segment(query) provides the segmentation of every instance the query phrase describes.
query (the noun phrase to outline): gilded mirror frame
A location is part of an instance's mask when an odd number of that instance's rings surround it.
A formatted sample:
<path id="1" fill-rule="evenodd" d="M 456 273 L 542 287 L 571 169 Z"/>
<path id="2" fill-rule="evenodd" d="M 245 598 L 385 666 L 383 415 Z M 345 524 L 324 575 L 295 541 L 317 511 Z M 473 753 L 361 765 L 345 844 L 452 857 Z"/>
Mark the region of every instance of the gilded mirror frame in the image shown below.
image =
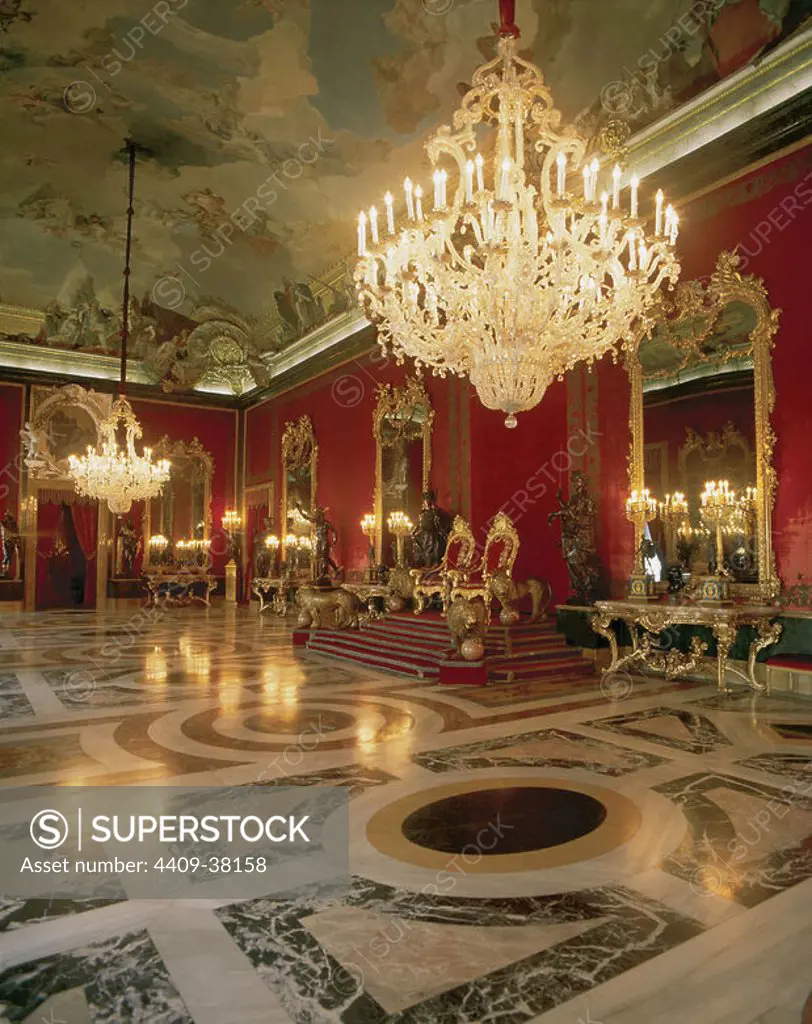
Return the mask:
<path id="1" fill-rule="evenodd" d="M 719 256 L 714 270 L 707 281 L 692 281 L 678 285 L 674 292 L 663 297 L 657 326 L 666 331 L 671 345 L 683 355 L 682 367 L 700 360 L 703 355 L 701 346 L 711 335 L 728 305 L 735 301 L 747 306 L 754 312 L 755 326 L 750 330 L 748 347 L 735 350 L 737 355 L 745 354 L 752 358 L 754 378 L 754 427 L 757 498 L 756 517 L 756 532 L 758 583 L 734 583 L 731 590 L 735 596 L 749 596 L 768 601 L 776 597 L 780 589 L 772 541 L 772 524 L 777 480 L 773 462 L 775 436 L 771 423 L 776 397 L 771 361 L 771 353 L 781 311 L 770 306 L 763 280 L 753 275 L 744 276 L 739 271 L 740 257 L 734 252 L 723 251 Z M 638 350 L 650 331 L 636 338 L 627 355 L 627 367 L 631 386 L 630 403 L 631 444 L 628 463 L 629 489 L 639 491 L 645 487 L 644 469 L 643 370 Z M 704 329 L 687 339 L 679 336 L 678 324 L 706 317 Z"/>
<path id="2" fill-rule="evenodd" d="M 190 442 L 173 440 L 164 434 L 153 448 L 153 453 L 156 459 L 167 459 L 170 463 L 182 459 L 200 462 L 204 483 L 203 501 L 204 515 L 204 526 L 203 539 L 207 540 L 211 538 L 212 518 L 211 507 L 214 460 L 209 452 L 195 436 Z M 145 502 L 143 520 L 143 566 L 150 568 L 151 506 L 151 499 Z"/>
<path id="3" fill-rule="evenodd" d="M 425 407 L 426 413 L 422 426 L 422 462 L 421 493 L 429 489 L 432 459 L 432 435 L 435 413 L 424 384 L 418 377 L 410 377 L 401 388 L 388 383 L 379 385 L 376 392 L 377 400 L 373 415 L 373 434 L 376 446 L 375 467 L 374 511 L 376 519 L 375 547 L 376 561 L 380 564 L 382 557 L 383 535 L 383 455 L 386 441 L 383 435 L 383 425 L 386 418 L 395 415 L 399 417 L 418 406 Z"/>
<path id="4" fill-rule="evenodd" d="M 308 415 L 302 415 L 296 420 L 286 421 L 281 440 L 281 471 L 279 531 L 283 539 L 287 532 L 287 507 L 288 493 L 287 478 L 288 470 L 310 467 L 310 485 L 309 512 L 316 507 L 317 485 L 318 447 L 311 419 Z"/>

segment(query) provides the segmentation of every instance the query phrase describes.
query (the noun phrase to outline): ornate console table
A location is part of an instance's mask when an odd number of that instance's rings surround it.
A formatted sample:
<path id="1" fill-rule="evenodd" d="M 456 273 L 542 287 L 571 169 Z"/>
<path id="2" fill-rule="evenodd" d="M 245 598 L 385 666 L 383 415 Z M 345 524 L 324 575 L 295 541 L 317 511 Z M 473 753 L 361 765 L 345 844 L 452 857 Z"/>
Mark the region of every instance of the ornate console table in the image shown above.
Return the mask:
<path id="1" fill-rule="evenodd" d="M 345 589 L 356 595 L 365 606 L 370 619 L 376 619 L 385 617 L 387 609 L 387 601 L 393 592 L 390 585 L 382 583 L 366 582 L 344 582 L 340 585 Z"/>
<path id="2" fill-rule="evenodd" d="M 258 615 L 270 608 L 279 616 L 284 616 L 288 610 L 301 581 L 294 578 L 282 576 L 274 577 L 255 577 L 251 583 L 251 590 L 257 597 L 259 601 Z"/>
<path id="3" fill-rule="evenodd" d="M 217 588 L 217 579 L 205 572 L 179 571 L 148 571 L 143 574 L 143 582 L 148 594 L 148 605 L 155 607 L 173 604 L 186 605 L 196 601 L 210 608 L 210 596 Z"/>
<path id="4" fill-rule="evenodd" d="M 776 620 L 781 612 L 779 608 L 766 605 L 733 604 L 706 605 L 694 604 L 686 605 L 629 600 L 597 601 L 591 625 L 594 631 L 609 640 L 612 663 L 602 672 L 604 676 L 640 662 L 670 679 L 690 673 L 698 666 L 707 649 L 707 644 L 698 637 L 693 637 L 689 653 L 682 653 L 675 649 L 666 651 L 656 642 L 660 633 L 672 626 L 704 626 L 711 630 L 717 646 L 716 661 L 716 679 L 720 692 L 729 692 L 726 682 L 727 672 L 733 673 L 757 692 L 767 688 L 755 679 L 754 668 L 758 653 L 778 642 L 783 628 Z M 746 673 L 727 663 L 739 628 L 744 626 L 755 627 L 756 633 L 749 646 Z M 632 650 L 622 658 L 619 654 L 617 635 L 611 624 L 618 620 L 627 624 L 632 640 Z"/>

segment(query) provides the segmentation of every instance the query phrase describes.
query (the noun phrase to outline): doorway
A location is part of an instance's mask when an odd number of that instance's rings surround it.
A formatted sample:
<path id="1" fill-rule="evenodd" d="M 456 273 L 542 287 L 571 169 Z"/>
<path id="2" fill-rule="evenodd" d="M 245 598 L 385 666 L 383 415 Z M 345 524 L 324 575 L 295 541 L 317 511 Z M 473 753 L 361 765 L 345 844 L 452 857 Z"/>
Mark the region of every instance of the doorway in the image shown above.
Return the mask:
<path id="1" fill-rule="evenodd" d="M 96 572 L 98 511 L 96 502 L 81 501 L 70 493 L 52 492 L 40 498 L 37 517 L 36 572 L 36 593 L 35 606 L 37 610 L 96 608 Z"/>

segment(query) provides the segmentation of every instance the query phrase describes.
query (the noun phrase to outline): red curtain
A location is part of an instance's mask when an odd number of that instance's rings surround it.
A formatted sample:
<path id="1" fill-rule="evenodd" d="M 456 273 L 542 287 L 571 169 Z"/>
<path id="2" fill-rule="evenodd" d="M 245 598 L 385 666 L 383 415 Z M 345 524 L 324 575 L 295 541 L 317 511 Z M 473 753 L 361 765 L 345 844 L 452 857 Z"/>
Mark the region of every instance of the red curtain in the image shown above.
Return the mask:
<path id="1" fill-rule="evenodd" d="M 71 508 L 76 535 L 87 565 L 85 578 L 84 597 L 84 606 L 89 607 L 95 607 L 96 599 L 96 564 L 98 525 L 98 507 L 97 502 L 87 503 L 75 501 Z"/>

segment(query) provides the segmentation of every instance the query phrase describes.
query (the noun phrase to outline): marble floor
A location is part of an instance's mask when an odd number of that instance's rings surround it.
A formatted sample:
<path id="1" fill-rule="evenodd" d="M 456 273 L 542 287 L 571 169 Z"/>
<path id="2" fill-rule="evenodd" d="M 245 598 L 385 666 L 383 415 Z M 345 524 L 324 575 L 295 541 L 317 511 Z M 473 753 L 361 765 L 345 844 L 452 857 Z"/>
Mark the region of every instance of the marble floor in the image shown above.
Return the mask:
<path id="1" fill-rule="evenodd" d="M 290 623 L 243 609 L 214 608 L 145 612 L 6 614 L 0 617 L 0 800 L 7 809 L 44 786 L 241 786 L 325 785 L 347 787 L 350 799 L 350 883 L 339 895 L 317 884 L 247 899 L 128 899 L 122 892 L 97 899 L 26 900 L 0 896 L 0 1022 L 184 1024 L 328 1024 L 524 1024 L 801 1024 L 812 981 L 812 703 L 778 696 L 718 695 L 709 684 L 642 678 L 605 694 L 595 682 L 516 684 L 480 689 L 434 686 L 297 653 L 290 648 Z"/>

